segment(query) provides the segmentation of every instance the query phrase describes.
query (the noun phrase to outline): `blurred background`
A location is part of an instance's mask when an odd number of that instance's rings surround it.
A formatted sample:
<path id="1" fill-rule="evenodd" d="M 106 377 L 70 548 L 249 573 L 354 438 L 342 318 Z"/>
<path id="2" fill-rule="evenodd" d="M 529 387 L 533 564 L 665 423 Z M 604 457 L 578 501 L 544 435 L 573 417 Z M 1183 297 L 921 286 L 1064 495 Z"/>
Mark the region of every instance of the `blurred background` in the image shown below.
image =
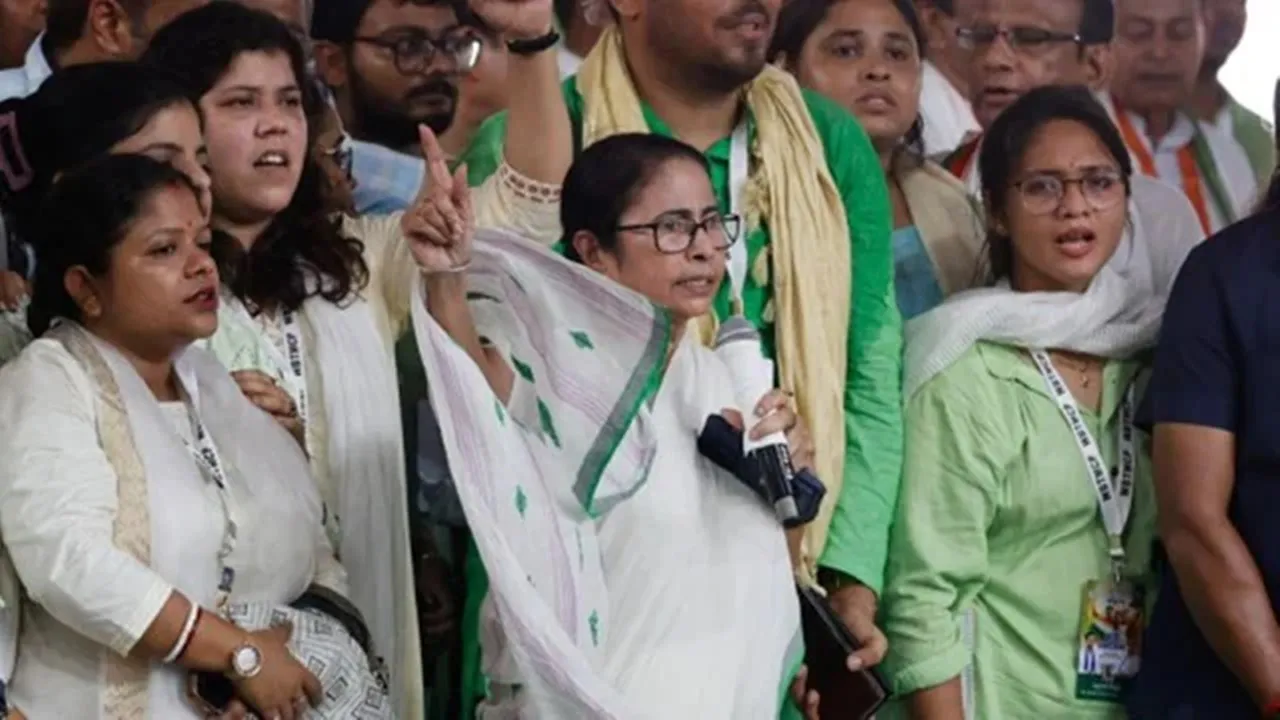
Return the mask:
<path id="1" fill-rule="evenodd" d="M 1274 122 L 1273 114 L 1273 100 L 1277 78 L 1280 74 L 1280 0 L 1248 0 L 1247 5 L 1249 16 L 1244 37 L 1238 49 L 1224 68 L 1220 78 L 1237 100 L 1265 118 Z"/>

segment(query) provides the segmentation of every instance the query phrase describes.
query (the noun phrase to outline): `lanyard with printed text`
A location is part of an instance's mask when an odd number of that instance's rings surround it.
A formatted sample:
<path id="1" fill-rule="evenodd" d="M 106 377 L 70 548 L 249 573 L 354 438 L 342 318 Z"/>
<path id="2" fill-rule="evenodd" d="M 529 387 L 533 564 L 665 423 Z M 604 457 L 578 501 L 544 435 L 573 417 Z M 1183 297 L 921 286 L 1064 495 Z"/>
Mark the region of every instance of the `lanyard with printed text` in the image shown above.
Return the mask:
<path id="1" fill-rule="evenodd" d="M 1118 581 L 1124 573 L 1125 550 L 1123 543 L 1123 535 L 1132 506 L 1136 460 L 1134 436 L 1134 387 L 1130 383 L 1120 407 L 1121 420 L 1119 430 L 1119 466 L 1114 474 L 1110 471 L 1093 436 L 1088 429 L 1068 386 L 1051 362 L 1049 355 L 1044 350 L 1033 350 L 1031 355 L 1061 413 L 1068 424 L 1083 458 L 1098 501 L 1101 518 L 1108 537 L 1108 548 L 1113 578 Z"/>
<path id="2" fill-rule="evenodd" d="M 308 419 L 307 388 L 305 359 L 301 326 L 295 311 L 283 310 L 281 314 L 281 323 L 286 352 L 285 363 L 287 371 L 291 373 L 294 379 L 295 393 L 295 400 L 299 417 L 305 427 Z M 274 349 L 274 343 L 267 344 Z"/>
<path id="3" fill-rule="evenodd" d="M 232 300 L 246 323 L 275 365 L 289 378 L 292 388 L 289 393 L 295 402 L 299 418 L 305 427 L 308 421 L 308 398 L 303 334 L 297 311 L 283 310 L 280 314 L 280 323 L 285 349 L 283 357 L 278 346 L 265 335 L 261 328 L 254 320 L 245 306 L 238 300 Z M 311 448 L 306 448 L 309 454 Z"/>
<path id="4" fill-rule="evenodd" d="M 194 446 L 182 436 L 183 443 L 191 454 L 198 467 L 215 486 L 225 517 L 224 535 L 218 552 L 219 577 L 214 606 L 220 610 L 224 609 L 230 597 L 236 574 L 229 561 L 236 545 L 238 532 L 224 464 L 212 439 L 200 419 L 193 400 L 188 399 L 188 410 L 195 442 Z"/>
<path id="5" fill-rule="evenodd" d="M 748 273 L 748 260 L 749 248 L 745 237 L 747 232 L 744 202 L 744 196 L 749 173 L 749 158 L 747 122 L 745 118 L 735 127 L 730 140 L 729 175 L 729 196 L 730 204 L 729 213 L 739 215 L 739 236 L 729 250 L 728 274 L 731 285 L 731 303 L 733 307 L 732 314 L 741 314 L 743 310 L 743 291 Z"/>

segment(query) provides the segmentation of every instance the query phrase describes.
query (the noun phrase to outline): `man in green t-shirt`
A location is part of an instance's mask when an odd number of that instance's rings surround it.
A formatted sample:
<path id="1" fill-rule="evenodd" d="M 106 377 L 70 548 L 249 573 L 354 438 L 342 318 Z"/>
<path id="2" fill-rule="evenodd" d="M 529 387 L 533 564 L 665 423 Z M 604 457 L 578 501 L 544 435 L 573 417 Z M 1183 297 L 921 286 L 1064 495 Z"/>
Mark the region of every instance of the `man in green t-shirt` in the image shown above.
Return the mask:
<path id="1" fill-rule="evenodd" d="M 844 386 L 828 389 L 842 396 L 845 446 L 842 484 L 830 522 L 828 539 L 818 558 L 819 578 L 831 591 L 832 604 L 864 646 L 852 662 L 866 666 L 879 662 L 887 646 L 873 622 L 885 564 L 889 528 L 898 493 L 902 455 L 901 400 L 901 320 L 894 301 L 890 211 L 882 170 L 867 136 L 851 115 L 830 100 L 805 92 L 802 100 L 821 144 L 827 170 L 842 201 L 847 230 L 852 272 Z M 720 205 L 728 212 L 731 206 L 730 177 L 731 134 L 742 123 L 748 136 L 747 145 L 758 151 L 752 110 L 744 104 L 744 91 L 765 68 L 765 55 L 782 0 L 611 0 L 610 8 L 597 8 L 613 16 L 620 34 L 623 59 L 649 131 L 678 138 L 705 152 Z M 744 314 L 760 328 L 768 353 L 776 353 L 777 336 L 771 304 L 773 283 L 749 272 L 740 289 Z M 494 172 L 501 161 L 505 116 L 496 116 L 481 128 L 463 160 L 468 164 L 471 183 L 477 184 Z M 575 149 L 583 145 L 583 118 L 589 109 L 580 89 L 584 72 L 565 81 L 562 89 L 575 132 Z M 757 257 L 772 245 L 769 228 L 764 225 L 738 242 L 747 249 L 746 267 L 755 268 Z M 725 284 L 715 307 L 721 319 L 730 313 L 730 288 Z M 786 279 L 791 286 L 805 284 L 805 276 Z M 591 55 L 602 52 L 603 40 Z"/>

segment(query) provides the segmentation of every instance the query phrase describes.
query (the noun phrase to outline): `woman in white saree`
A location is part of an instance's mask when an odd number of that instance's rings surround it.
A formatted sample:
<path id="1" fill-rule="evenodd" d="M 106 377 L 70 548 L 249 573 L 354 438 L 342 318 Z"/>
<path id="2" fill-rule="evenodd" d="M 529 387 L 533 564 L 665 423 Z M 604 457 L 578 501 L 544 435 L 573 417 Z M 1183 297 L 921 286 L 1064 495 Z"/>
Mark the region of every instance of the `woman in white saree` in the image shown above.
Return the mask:
<path id="1" fill-rule="evenodd" d="M 119 720 L 201 718 L 186 696 L 187 671 L 223 673 L 233 680 L 236 694 L 263 717 L 291 720 L 325 695 L 318 679 L 287 651 L 288 628 L 248 633 L 219 616 L 224 601 L 289 604 L 315 583 L 343 593 L 346 579 L 321 528 L 321 504 L 302 454 L 286 433 L 243 397 L 217 361 L 190 345 L 216 329 L 218 274 L 209 253 L 205 215 L 189 180 L 173 167 L 136 154 L 106 157 L 64 177 L 54 188 L 39 237 L 40 269 L 29 314 L 39 338 L 0 371 L 0 522 L 7 556 L 22 587 L 4 586 L 3 663 L 10 705 L 29 717 Z"/>
<path id="2" fill-rule="evenodd" d="M 755 407 L 740 408 L 728 367 L 686 326 L 708 310 L 725 271 L 726 251 L 737 235 L 738 218 L 719 214 L 703 156 L 678 141 L 655 135 L 619 135 L 591 146 L 577 159 L 564 184 L 561 215 L 569 252 L 585 269 L 515 236 L 485 231 L 472 238 L 473 219 L 466 187 L 450 185 L 441 158 L 431 159 L 433 196 L 406 225 L 429 241 L 417 245 L 424 304 L 414 303 L 414 324 L 452 474 L 491 582 L 480 640 L 491 690 L 480 717 L 597 718 L 775 718 L 801 660 L 799 614 L 786 537 L 770 508 L 734 477 L 699 452 L 699 438 L 709 417 L 720 413 L 741 425 L 740 409 L 756 435 L 786 429 L 797 468 L 810 464 L 809 439 L 783 392 L 773 391 Z"/>

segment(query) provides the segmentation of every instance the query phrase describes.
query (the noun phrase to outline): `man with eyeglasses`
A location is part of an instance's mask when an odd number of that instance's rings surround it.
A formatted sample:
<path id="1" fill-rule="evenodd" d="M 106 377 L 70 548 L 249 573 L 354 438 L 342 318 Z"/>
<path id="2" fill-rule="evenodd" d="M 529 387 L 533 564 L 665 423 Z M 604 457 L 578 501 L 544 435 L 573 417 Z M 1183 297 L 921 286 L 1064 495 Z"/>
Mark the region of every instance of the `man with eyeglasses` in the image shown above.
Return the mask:
<path id="1" fill-rule="evenodd" d="M 1113 66 L 1112 44 L 1115 14 L 1114 0 L 977 0 L 971 13 L 961 14 L 958 38 L 971 49 L 968 70 L 975 114 L 985 130 L 1003 109 L 1034 88 L 1051 85 L 1082 85 L 1090 88 L 1105 106 L 1109 104 L 1104 87 Z M 1152 278 L 1167 291 L 1184 257 L 1205 235 L 1187 198 L 1179 190 L 1163 182 L 1137 173 L 1132 177 L 1131 217 L 1135 219 L 1111 262 L 1124 264 L 1149 255 L 1134 242 L 1136 226 L 1142 229 L 1142 242 L 1161 242 L 1178 249 L 1174 252 L 1158 253 L 1154 257 L 1170 258 L 1171 266 L 1153 268 Z M 981 135 L 961 147 L 941 162 L 968 187 L 979 202 L 983 195 L 977 160 L 982 141 Z"/>
<path id="2" fill-rule="evenodd" d="M 1205 51 L 1205 0 L 1117 0 L 1116 70 L 1112 83 L 1113 114 L 1140 172 L 1183 190 L 1195 209 L 1200 226 L 1209 235 L 1247 215 L 1258 193 L 1258 180 L 1244 150 L 1231 136 L 1206 123 L 1198 122 L 1182 109 L 1189 105 Z"/>
<path id="3" fill-rule="evenodd" d="M 411 2 L 396 0 L 321 0 L 317 6 L 312 27 L 317 73 L 331 91 L 347 132 L 354 138 L 408 154 L 418 153 L 418 125 L 425 125 L 439 136 L 452 124 L 458 101 L 460 75 L 473 69 L 483 48 L 473 16 L 459 17 L 454 4 L 448 0 L 418 0 Z"/>
<path id="4" fill-rule="evenodd" d="M 980 125 L 985 129 L 1006 108 L 1031 89 L 1049 85 L 1085 85 L 1101 91 L 1109 69 L 1114 13 L 1111 0 L 975 0 L 961 8 L 956 36 L 960 46 L 968 50 L 968 84 L 973 111 Z M 962 179 L 976 175 L 977 139 L 958 149 L 943 163 Z"/>

